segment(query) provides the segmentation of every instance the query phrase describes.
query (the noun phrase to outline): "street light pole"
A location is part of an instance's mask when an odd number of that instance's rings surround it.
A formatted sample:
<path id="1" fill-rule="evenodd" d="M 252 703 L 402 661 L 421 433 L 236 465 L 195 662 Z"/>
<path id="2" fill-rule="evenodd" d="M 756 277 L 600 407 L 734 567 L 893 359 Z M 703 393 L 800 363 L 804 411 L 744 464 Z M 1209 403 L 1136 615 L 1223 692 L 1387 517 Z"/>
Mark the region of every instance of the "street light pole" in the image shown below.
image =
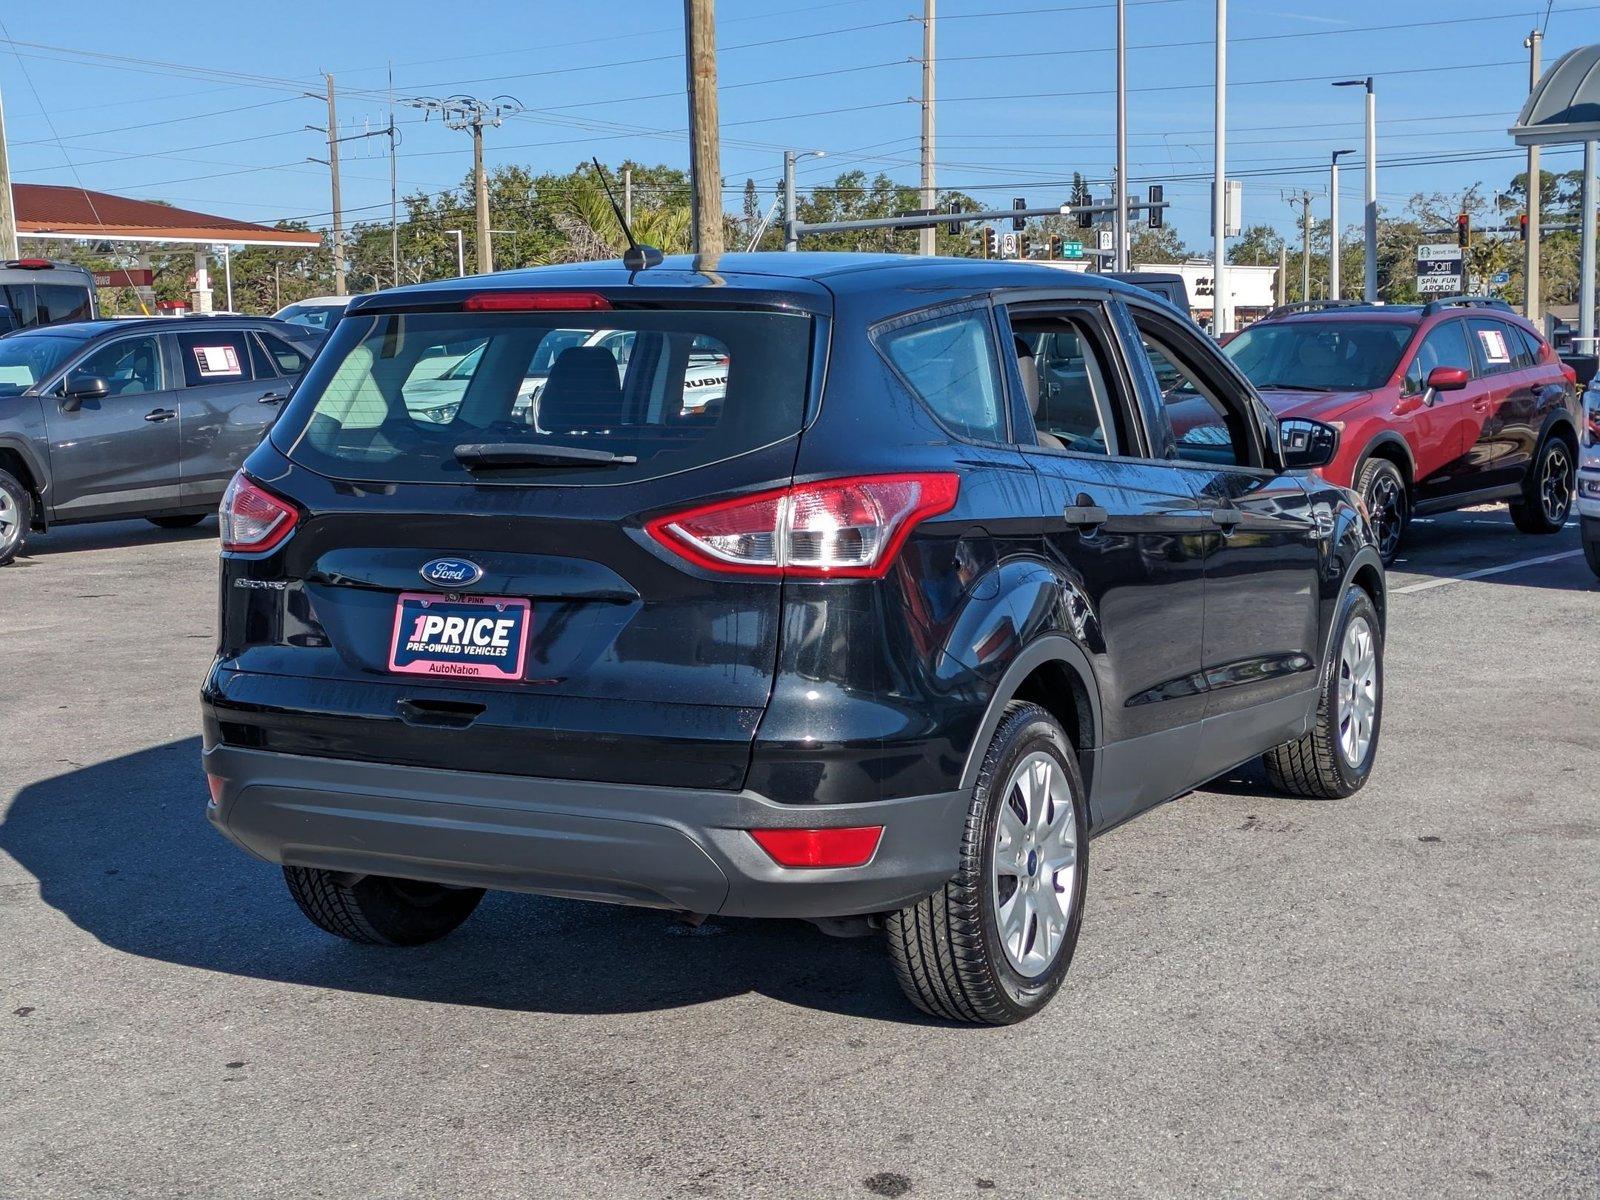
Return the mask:
<path id="1" fill-rule="evenodd" d="M 935 0 L 924 0 L 923 31 L 921 124 L 921 207 L 931 210 L 937 207 L 934 160 L 935 147 Z M 936 251 L 936 227 L 930 227 L 919 231 L 919 255 L 933 255 Z"/>
<path id="2" fill-rule="evenodd" d="M 458 229 L 447 229 L 442 231 L 447 235 L 453 235 L 456 241 L 456 245 L 458 272 L 458 277 L 465 277 L 463 232 Z"/>
<path id="3" fill-rule="evenodd" d="M 1542 191 L 1542 176 L 1539 145 L 1530 145 L 1527 149 L 1527 184 L 1526 191 L 1527 237 L 1525 247 L 1525 314 L 1529 320 L 1538 320 L 1541 306 L 1541 257 L 1540 234 Z M 1541 55 L 1542 31 L 1536 28 L 1526 38 L 1524 44 L 1530 53 L 1530 92 L 1538 85 L 1541 69 Z"/>
<path id="4" fill-rule="evenodd" d="M 1340 225 L 1339 208 L 1339 158 L 1354 152 L 1346 149 L 1332 151 L 1330 167 L 1330 248 L 1329 271 L 1329 298 L 1335 300 L 1341 299 Z"/>
<path id="5" fill-rule="evenodd" d="M 1370 303 L 1378 303 L 1378 246 L 1377 227 L 1378 217 L 1375 94 L 1373 76 L 1337 81 L 1332 86 L 1341 87 L 1365 87 L 1365 178 L 1366 184 L 1364 226 L 1365 259 L 1364 266 L 1364 298 Z"/>
<path id="6" fill-rule="evenodd" d="M 1213 258 L 1213 332 L 1219 335 L 1231 331 L 1231 323 L 1226 282 L 1225 234 L 1226 206 L 1225 122 L 1226 118 L 1226 38 L 1227 0 L 1216 0 L 1213 216 L 1214 237 Z M 1119 195 L 1126 193 L 1126 177 L 1119 179 Z"/>
<path id="7" fill-rule="evenodd" d="M 797 210 L 795 170 L 797 161 L 807 158 L 821 158 L 826 156 L 825 150 L 805 151 L 785 150 L 783 170 L 783 212 L 784 250 L 788 252 L 798 251 L 798 238 L 796 234 Z"/>
<path id="8" fill-rule="evenodd" d="M 1116 13 L 1116 199 L 1114 264 L 1117 271 L 1124 272 L 1129 269 L 1127 260 L 1129 237 L 1127 187 L 1128 174 L 1126 87 L 1126 34 L 1125 30 L 1126 0 L 1117 0 Z"/>

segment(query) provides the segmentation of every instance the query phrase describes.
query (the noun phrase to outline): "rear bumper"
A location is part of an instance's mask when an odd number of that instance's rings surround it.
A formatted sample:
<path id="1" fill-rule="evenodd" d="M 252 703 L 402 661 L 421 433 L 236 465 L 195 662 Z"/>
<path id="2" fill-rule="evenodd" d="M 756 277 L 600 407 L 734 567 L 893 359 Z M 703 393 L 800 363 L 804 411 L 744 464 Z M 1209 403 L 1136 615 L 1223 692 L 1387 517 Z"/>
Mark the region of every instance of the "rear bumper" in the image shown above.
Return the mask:
<path id="1" fill-rule="evenodd" d="M 229 839 L 259 859 L 284 864 L 715 914 L 757 917 L 845 916 L 894 910 L 931 893 L 955 873 L 966 812 L 965 793 L 956 792 L 855 804 L 788 806 L 755 794 L 581 782 L 388 765 L 215 746 L 204 753 L 205 772 L 222 782 L 208 818 Z M 780 869 L 744 831 L 764 827 L 821 827 L 883 824 L 885 830 L 873 860 L 859 869 Z"/>

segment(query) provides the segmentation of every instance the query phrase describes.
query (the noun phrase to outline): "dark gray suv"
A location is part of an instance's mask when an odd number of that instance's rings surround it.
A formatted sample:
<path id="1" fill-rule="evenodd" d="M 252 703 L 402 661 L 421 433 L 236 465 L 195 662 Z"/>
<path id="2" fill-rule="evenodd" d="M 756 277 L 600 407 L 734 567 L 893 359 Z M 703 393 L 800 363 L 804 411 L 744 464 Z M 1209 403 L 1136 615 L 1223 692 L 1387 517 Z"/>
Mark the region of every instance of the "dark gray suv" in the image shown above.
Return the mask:
<path id="1" fill-rule="evenodd" d="M 259 441 L 315 352 L 299 330 L 265 318 L 201 318 L 78 322 L 24 331 L 0 339 L 0 566 L 17 556 L 29 531 L 79 521 L 143 517 L 166 529 L 194 525 L 214 510 L 234 472 Z"/>

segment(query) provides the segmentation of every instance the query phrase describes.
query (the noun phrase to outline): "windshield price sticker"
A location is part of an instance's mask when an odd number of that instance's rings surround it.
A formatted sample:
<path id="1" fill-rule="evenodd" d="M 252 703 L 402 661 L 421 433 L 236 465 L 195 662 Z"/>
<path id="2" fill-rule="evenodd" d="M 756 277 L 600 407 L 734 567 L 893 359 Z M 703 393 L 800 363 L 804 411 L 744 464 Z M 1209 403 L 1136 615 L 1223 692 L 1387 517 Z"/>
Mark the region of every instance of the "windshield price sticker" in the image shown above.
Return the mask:
<path id="1" fill-rule="evenodd" d="M 195 346 L 193 352 L 199 373 L 204 378 L 229 377 L 240 377 L 243 373 L 239 358 L 235 347 L 231 345 L 219 346 Z"/>

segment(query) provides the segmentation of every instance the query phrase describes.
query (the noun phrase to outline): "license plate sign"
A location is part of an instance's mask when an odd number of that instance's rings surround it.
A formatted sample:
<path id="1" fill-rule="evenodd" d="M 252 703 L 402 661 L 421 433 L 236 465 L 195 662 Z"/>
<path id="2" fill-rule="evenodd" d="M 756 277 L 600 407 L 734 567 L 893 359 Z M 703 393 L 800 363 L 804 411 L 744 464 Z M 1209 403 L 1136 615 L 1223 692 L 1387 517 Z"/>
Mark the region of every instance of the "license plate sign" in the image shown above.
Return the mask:
<path id="1" fill-rule="evenodd" d="M 527 599 L 467 596 L 447 597 L 432 593 L 405 593 L 398 596 L 389 668 L 393 672 L 444 678 L 468 678 L 498 680 L 521 680 L 531 616 L 531 605 Z"/>

